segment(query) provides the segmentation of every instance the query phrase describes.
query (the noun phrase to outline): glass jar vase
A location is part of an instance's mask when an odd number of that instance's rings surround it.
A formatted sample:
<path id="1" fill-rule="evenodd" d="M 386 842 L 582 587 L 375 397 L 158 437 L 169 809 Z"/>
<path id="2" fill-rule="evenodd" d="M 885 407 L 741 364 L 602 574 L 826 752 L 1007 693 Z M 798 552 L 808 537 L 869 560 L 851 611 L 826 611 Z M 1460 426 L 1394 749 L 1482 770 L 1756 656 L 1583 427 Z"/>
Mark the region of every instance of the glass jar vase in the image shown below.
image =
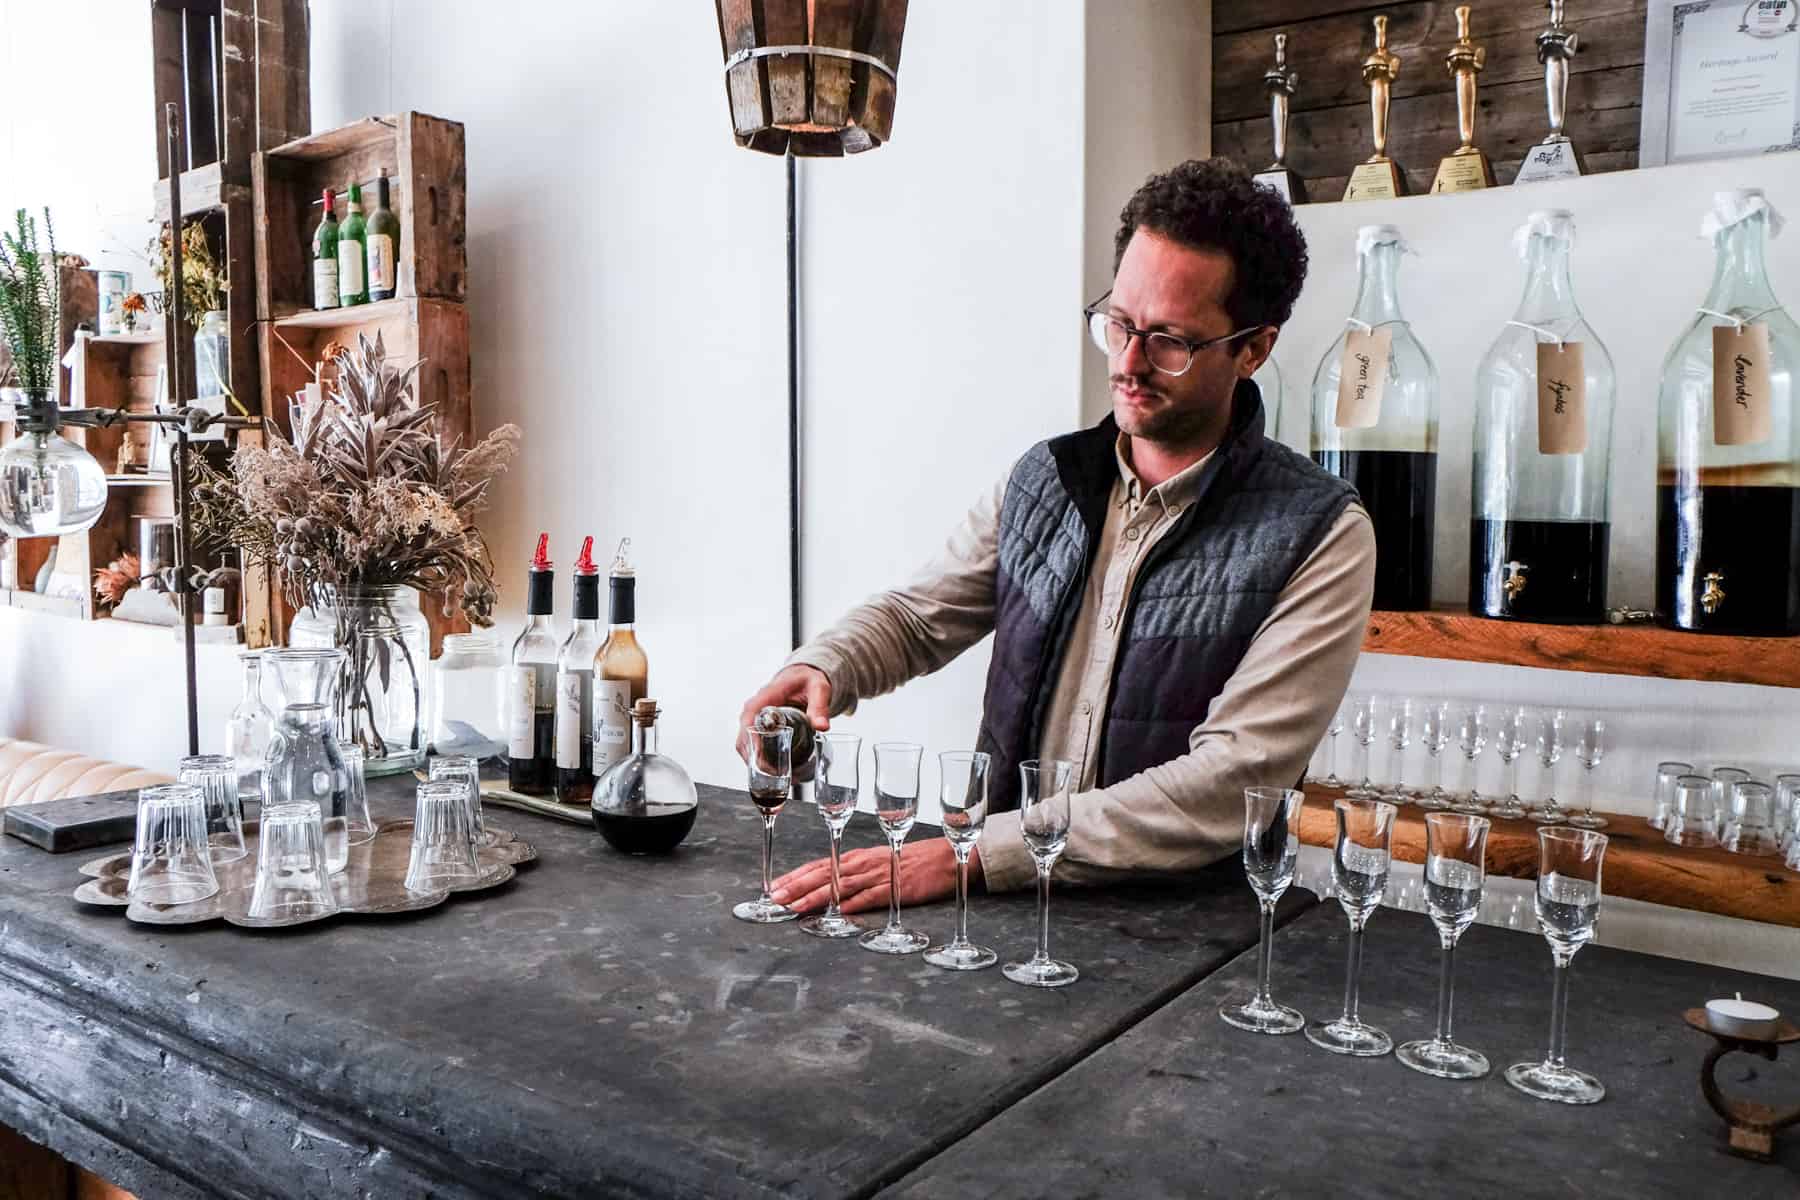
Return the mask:
<path id="1" fill-rule="evenodd" d="M 229 383 L 229 334 L 225 311 L 213 310 L 205 313 L 194 337 L 196 395 L 202 399 L 226 394 Z"/>
<path id="2" fill-rule="evenodd" d="M 344 677 L 338 696 L 338 736 L 363 748 L 368 775 L 385 775 L 415 770 L 424 763 L 428 731 L 428 681 L 430 632 L 415 590 L 401 586 L 343 587 L 297 613 L 290 627 L 289 644 L 297 648 L 336 648 L 345 651 Z"/>
<path id="3" fill-rule="evenodd" d="M 505 738 L 507 719 L 504 686 L 504 666 L 495 637 L 485 633 L 445 635 L 442 653 L 432 666 L 430 754 L 437 755 L 467 755 L 490 765 L 504 765 L 507 749 Z"/>

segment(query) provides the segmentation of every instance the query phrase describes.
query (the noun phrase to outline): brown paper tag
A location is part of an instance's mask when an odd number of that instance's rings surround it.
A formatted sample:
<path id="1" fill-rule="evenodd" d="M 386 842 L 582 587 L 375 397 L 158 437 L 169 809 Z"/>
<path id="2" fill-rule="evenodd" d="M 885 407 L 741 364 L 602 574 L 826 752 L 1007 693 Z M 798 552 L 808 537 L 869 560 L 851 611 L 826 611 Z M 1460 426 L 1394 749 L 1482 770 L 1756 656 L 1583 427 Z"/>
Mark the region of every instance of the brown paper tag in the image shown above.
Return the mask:
<path id="1" fill-rule="evenodd" d="M 1750 445 L 1768 440 L 1772 435 L 1772 417 L 1769 330 L 1763 322 L 1751 322 L 1739 327 L 1720 325 L 1713 328 L 1713 421 L 1716 445 Z"/>
<path id="2" fill-rule="evenodd" d="M 1538 450 L 1545 455 L 1579 454 L 1587 448 L 1587 432 L 1585 408 L 1585 381 L 1583 343 L 1539 342 L 1537 346 L 1537 378 Z"/>
<path id="3" fill-rule="evenodd" d="M 1386 381 L 1392 338 L 1391 329 L 1377 328 L 1372 330 L 1351 329 L 1346 335 L 1345 346 L 1340 362 L 1340 377 L 1335 416 L 1335 427 L 1346 429 L 1370 428 L 1378 423 L 1382 396 Z"/>

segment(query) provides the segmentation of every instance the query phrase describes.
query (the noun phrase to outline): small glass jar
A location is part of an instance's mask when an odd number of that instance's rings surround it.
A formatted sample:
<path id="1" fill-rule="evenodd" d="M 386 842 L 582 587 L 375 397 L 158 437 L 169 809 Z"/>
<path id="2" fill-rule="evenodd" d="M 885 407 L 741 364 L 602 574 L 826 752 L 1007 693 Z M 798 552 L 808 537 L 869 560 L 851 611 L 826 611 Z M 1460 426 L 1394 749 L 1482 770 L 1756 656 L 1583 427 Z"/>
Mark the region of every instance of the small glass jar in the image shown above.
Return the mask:
<path id="1" fill-rule="evenodd" d="M 615 849 L 632 854 L 665 854 L 674 850 L 690 832 L 697 816 L 697 792 L 689 774 L 673 760 L 658 753 L 656 721 L 660 712 L 654 700 L 641 698 L 633 707 L 633 753 L 612 766 L 597 780 L 590 806 L 595 827 Z"/>
<path id="2" fill-rule="evenodd" d="M 502 765 L 506 755 L 506 699 L 504 691 L 504 663 L 495 638 L 488 633 L 449 634 L 443 638 L 443 651 L 432 668 L 430 754 L 435 755 L 465 755 L 493 765 Z"/>
<path id="3" fill-rule="evenodd" d="M 225 395 L 229 384 L 229 335 L 226 314 L 223 310 L 213 310 L 205 313 L 194 337 L 196 395 L 202 399 Z"/>

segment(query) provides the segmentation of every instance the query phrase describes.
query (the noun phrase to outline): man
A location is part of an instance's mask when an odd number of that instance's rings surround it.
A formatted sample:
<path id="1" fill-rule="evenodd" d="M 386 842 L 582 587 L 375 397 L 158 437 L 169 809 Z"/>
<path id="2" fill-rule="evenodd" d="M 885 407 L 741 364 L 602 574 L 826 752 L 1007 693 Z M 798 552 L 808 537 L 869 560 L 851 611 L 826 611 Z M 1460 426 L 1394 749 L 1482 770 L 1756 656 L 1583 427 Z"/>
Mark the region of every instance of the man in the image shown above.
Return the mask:
<path id="1" fill-rule="evenodd" d="M 1058 878 L 1097 883 L 1141 873 L 1191 870 L 1238 852 L 1245 786 L 1296 782 L 1348 685 L 1371 602 L 1375 549 L 1372 525 L 1350 486 L 1263 435 L 1264 415 L 1252 375 L 1268 357 L 1302 287 L 1308 258 L 1290 207 L 1226 159 L 1184 162 L 1140 187 L 1121 214 L 1113 289 L 1088 310 L 1090 333 L 1108 356 L 1113 412 L 1097 426 L 1034 446 L 971 512 L 939 556 L 903 587 L 876 596 L 800 650 L 744 707 L 745 724 L 765 704 L 802 706 L 818 729 L 859 702 L 938 669 L 992 631 L 995 635 L 978 747 L 992 755 L 991 811 L 971 875 L 992 891 L 1028 886 L 1036 870 L 1019 834 L 1018 763 L 1031 758 L 1064 759 L 1075 765 L 1072 825 Z M 909 843 L 901 860 L 900 903 L 922 903 L 953 893 L 955 864 L 948 842 L 938 837 Z M 881 909 L 889 900 L 888 850 L 874 847 L 843 856 L 844 910 Z M 783 875 L 774 897 L 803 912 L 822 908 L 829 893 L 829 866 L 820 860 Z"/>

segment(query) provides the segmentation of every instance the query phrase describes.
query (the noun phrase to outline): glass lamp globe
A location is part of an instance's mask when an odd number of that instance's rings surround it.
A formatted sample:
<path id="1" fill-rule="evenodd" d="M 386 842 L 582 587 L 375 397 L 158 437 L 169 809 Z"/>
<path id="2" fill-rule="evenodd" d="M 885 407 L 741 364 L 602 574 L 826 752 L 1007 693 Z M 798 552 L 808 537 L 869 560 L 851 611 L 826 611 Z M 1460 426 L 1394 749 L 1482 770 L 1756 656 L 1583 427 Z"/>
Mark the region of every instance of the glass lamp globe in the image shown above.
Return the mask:
<path id="1" fill-rule="evenodd" d="M 54 433 L 24 432 L 0 450 L 0 528 L 12 536 L 22 538 L 56 536 L 80 532 L 92 526 L 101 517 L 107 494 L 107 483 L 102 467 L 86 449 Z"/>

